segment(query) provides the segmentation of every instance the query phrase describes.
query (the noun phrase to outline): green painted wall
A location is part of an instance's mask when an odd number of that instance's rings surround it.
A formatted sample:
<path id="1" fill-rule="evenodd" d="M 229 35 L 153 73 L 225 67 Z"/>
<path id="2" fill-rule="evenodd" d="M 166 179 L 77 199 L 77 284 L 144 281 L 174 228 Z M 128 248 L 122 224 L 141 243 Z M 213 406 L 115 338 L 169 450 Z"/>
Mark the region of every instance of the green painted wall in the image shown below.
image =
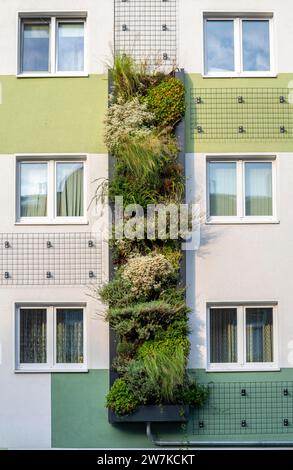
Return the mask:
<path id="1" fill-rule="evenodd" d="M 131 424 L 109 425 L 107 418 L 107 411 L 105 407 L 105 396 L 108 390 L 108 370 L 92 370 L 86 374 L 52 374 L 52 448 L 150 448 L 151 446 L 145 434 L 145 428 L 143 424 Z M 249 433 L 249 427 L 245 430 L 240 430 L 239 434 L 228 434 L 226 429 L 225 434 L 207 434 L 201 435 L 195 432 L 195 426 L 199 418 L 195 415 L 189 422 L 187 428 L 181 425 L 153 425 L 153 432 L 161 439 L 173 439 L 197 441 L 206 440 L 210 441 L 217 440 L 293 440 L 292 422 L 289 429 L 285 429 L 286 433 L 281 432 L 276 434 L 262 434 Z M 203 370 L 194 371 L 198 381 L 203 383 L 234 382 L 248 383 L 253 382 L 280 382 L 293 381 L 293 369 L 284 369 L 279 372 L 208 373 Z M 218 417 L 217 412 L 223 413 L 223 420 L 229 409 L 216 410 L 211 406 L 205 415 L 205 419 L 212 420 Z M 287 398 L 292 404 L 292 395 Z M 272 406 L 274 406 L 276 398 L 273 397 Z M 232 396 L 228 396 L 229 400 L 232 400 Z"/>
<path id="2" fill-rule="evenodd" d="M 67 448 L 145 448 L 152 447 L 146 436 L 144 424 L 136 424 L 112 425 L 108 423 L 107 410 L 105 406 L 105 397 L 108 391 L 109 382 L 108 375 L 108 370 L 92 370 L 85 374 L 74 373 L 70 374 L 52 374 L 51 390 L 52 394 L 52 447 Z M 163 433 L 165 427 L 158 425 L 155 429 Z M 180 433 L 180 428 L 176 427 L 176 431 Z"/>
<path id="3" fill-rule="evenodd" d="M 81 152 L 88 153 L 102 153 L 106 151 L 103 142 L 103 122 L 108 102 L 108 83 L 106 75 L 92 75 L 88 77 L 76 78 L 17 78 L 13 76 L 0 76 L 0 86 L 2 97 L 0 101 L 0 154 L 21 153 L 77 153 Z"/>
<path id="4" fill-rule="evenodd" d="M 213 139 L 199 138 L 203 136 L 194 135 L 192 129 L 192 114 L 195 110 L 192 100 L 192 89 L 234 89 L 237 97 L 237 89 L 242 88 L 271 88 L 276 89 L 277 98 L 279 92 L 277 89 L 288 89 L 289 82 L 293 80 L 293 74 L 281 74 L 275 78 L 204 78 L 199 74 L 190 74 L 186 76 L 186 102 L 187 106 L 186 117 L 186 152 L 210 153 L 227 152 L 280 152 L 293 151 L 293 139 L 274 139 L 272 132 L 268 130 L 269 139 L 258 140 L 242 139 L 238 136 L 234 139 Z M 271 113 L 275 113 L 279 109 L 283 112 L 283 108 L 278 108 L 278 102 L 273 106 L 270 102 L 269 94 L 265 105 L 261 105 L 255 97 L 255 105 L 254 112 L 261 115 L 262 111 L 262 106 L 267 109 Z M 226 113 L 227 117 L 232 119 L 232 113 L 239 111 L 241 116 L 242 105 L 232 104 L 224 109 L 223 103 L 219 105 L 222 113 Z M 214 119 L 212 126 L 216 131 L 217 125 L 213 107 L 210 111 L 210 119 Z M 290 126 L 293 118 L 293 105 L 286 104 L 289 108 L 292 115 L 290 119 Z M 246 124 L 239 119 L 239 125 Z M 225 130 L 221 129 L 222 134 L 225 135 Z M 282 124 L 282 118 L 279 123 Z"/>

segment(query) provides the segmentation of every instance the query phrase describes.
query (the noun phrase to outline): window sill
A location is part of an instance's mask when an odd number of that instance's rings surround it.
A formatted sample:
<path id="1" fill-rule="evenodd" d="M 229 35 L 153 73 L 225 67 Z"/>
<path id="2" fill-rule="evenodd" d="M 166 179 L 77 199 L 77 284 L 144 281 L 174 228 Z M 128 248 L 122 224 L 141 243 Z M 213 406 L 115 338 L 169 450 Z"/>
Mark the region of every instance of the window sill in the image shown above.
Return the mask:
<path id="1" fill-rule="evenodd" d="M 21 73 L 16 75 L 16 78 L 24 79 L 27 78 L 65 78 L 72 77 L 70 78 L 78 77 L 76 78 L 83 77 L 89 77 L 89 73 L 85 72 L 75 73 L 66 72 L 62 73 Z"/>
<path id="2" fill-rule="evenodd" d="M 206 220 L 205 224 L 208 225 L 240 225 L 244 224 L 244 225 L 267 224 L 280 224 L 280 220 L 275 218 L 269 219 L 265 219 L 257 218 L 253 219 L 245 218 L 241 218 L 229 219 L 225 218 L 221 219 L 220 218 L 216 218 L 214 219 Z"/>
<path id="3" fill-rule="evenodd" d="M 86 367 L 84 368 L 77 368 L 67 369 L 69 368 L 63 369 L 46 368 L 42 369 L 30 369 L 26 368 L 22 369 L 14 369 L 14 373 L 18 374 L 27 373 L 54 373 L 88 373 L 89 369 Z"/>
<path id="4" fill-rule="evenodd" d="M 243 367 L 225 368 L 206 368 L 206 372 L 208 373 L 221 372 L 219 373 L 228 372 L 270 372 L 268 371 L 276 372 L 281 370 L 280 367 L 276 366 L 266 367 L 253 367 L 241 366 Z"/>
<path id="5" fill-rule="evenodd" d="M 202 78 L 206 79 L 206 78 L 210 79 L 221 78 L 277 78 L 279 74 L 273 73 L 266 73 L 268 74 L 263 73 L 247 74 L 243 73 L 239 74 L 234 74 L 230 73 L 232 74 L 202 74 Z"/>
<path id="6" fill-rule="evenodd" d="M 17 226 L 31 226 L 35 225 L 42 226 L 57 226 L 64 225 L 85 226 L 89 225 L 89 221 L 68 221 L 64 220 L 60 221 L 39 221 L 35 220 L 37 221 L 33 221 L 15 222 L 14 225 Z"/>

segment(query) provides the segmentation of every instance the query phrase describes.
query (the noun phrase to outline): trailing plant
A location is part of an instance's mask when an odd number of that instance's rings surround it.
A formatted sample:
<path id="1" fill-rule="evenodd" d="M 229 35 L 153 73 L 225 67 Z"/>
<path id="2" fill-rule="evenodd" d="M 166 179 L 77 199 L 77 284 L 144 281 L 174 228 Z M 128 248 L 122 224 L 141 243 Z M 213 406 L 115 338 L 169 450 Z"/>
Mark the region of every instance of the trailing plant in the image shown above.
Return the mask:
<path id="1" fill-rule="evenodd" d="M 188 375 L 185 382 L 183 385 L 183 387 L 175 392 L 175 400 L 182 400 L 185 404 L 189 404 L 191 406 L 198 407 L 203 406 L 208 398 L 209 394 L 209 390 L 207 386 L 197 383 L 194 378 L 192 380 Z M 179 395 L 176 398 L 176 392 Z"/>

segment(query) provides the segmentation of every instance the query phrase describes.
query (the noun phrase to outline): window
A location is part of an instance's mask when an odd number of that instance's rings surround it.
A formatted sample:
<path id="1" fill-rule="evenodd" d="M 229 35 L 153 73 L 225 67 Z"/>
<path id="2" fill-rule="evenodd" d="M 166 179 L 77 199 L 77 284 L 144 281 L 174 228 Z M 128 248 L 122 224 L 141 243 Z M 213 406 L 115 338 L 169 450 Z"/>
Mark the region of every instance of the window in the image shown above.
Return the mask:
<path id="1" fill-rule="evenodd" d="M 22 161 L 18 162 L 18 180 L 19 184 L 18 213 L 18 221 L 23 222 L 84 222 L 85 208 L 84 162 L 76 161 L 57 161 L 52 160 L 41 162 Z"/>
<path id="2" fill-rule="evenodd" d="M 272 28 L 271 26 L 272 18 L 211 18 L 204 19 L 204 52 L 205 60 L 204 71 L 205 75 L 212 75 L 216 76 L 227 75 L 266 75 L 273 73 L 272 42 Z"/>
<path id="3" fill-rule="evenodd" d="M 274 161 L 248 161 L 242 160 L 228 161 L 220 160 L 218 161 L 208 161 L 208 166 L 207 170 L 208 178 L 207 212 L 209 221 L 221 222 L 246 221 L 276 221 L 275 198 L 274 192 L 275 170 Z"/>
<path id="4" fill-rule="evenodd" d="M 21 18 L 20 56 L 19 70 L 20 74 L 81 74 L 85 72 L 85 18 L 61 18 L 53 16 L 48 17 L 46 16 L 39 18 Z"/>
<path id="5" fill-rule="evenodd" d="M 23 23 L 22 32 L 22 66 L 21 68 L 22 72 L 49 72 L 49 21 L 43 23 L 39 22 L 27 22 Z"/>
<path id="6" fill-rule="evenodd" d="M 241 306 L 213 306 L 209 307 L 209 347 L 208 368 L 213 369 L 233 369 L 242 368 L 246 369 L 261 368 L 276 368 L 276 344 L 275 323 L 275 308 L 272 306 L 252 306 L 245 305 Z"/>
<path id="7" fill-rule="evenodd" d="M 51 306 L 41 307 L 18 307 L 16 314 L 16 369 L 21 370 L 60 370 L 85 369 L 85 337 L 84 314 L 83 308 L 77 307 L 55 307 Z"/>

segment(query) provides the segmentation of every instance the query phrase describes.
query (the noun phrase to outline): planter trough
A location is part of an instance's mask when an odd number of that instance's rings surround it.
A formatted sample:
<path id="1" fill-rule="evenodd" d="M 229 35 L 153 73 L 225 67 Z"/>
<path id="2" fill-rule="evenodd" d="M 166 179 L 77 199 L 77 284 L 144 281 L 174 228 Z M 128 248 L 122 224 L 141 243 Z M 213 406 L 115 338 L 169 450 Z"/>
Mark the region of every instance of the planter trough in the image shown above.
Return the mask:
<path id="1" fill-rule="evenodd" d="M 189 415 L 189 406 L 181 405 L 163 405 L 161 406 L 142 406 L 138 407 L 134 413 L 124 416 L 118 416 L 109 409 L 109 423 L 124 423 L 151 422 L 187 422 Z"/>

